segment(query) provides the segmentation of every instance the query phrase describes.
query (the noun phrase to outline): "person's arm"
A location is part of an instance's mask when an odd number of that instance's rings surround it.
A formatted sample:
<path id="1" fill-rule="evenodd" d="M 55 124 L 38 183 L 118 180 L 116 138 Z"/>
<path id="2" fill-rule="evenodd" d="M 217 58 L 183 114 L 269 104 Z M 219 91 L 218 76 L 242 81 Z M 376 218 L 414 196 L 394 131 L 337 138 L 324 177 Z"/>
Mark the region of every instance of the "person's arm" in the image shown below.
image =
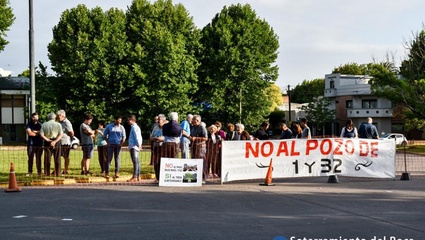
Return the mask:
<path id="1" fill-rule="evenodd" d="M 29 136 L 34 137 L 38 135 L 39 135 L 39 131 L 34 131 L 30 128 L 28 128 L 27 127 L 26 132 L 28 135 Z"/>
<path id="2" fill-rule="evenodd" d="M 85 126 L 83 130 L 85 134 L 93 137 L 95 132 L 96 131 L 94 131 L 87 127 L 86 128 Z"/>
<path id="3" fill-rule="evenodd" d="M 108 136 L 110 129 L 107 127 L 109 126 L 107 126 L 104 131 L 103 133 L 104 139 L 106 142 L 109 147 L 110 142 L 109 144 Z"/>
<path id="4" fill-rule="evenodd" d="M 343 127 L 341 131 L 340 138 L 343 138 L 345 133 L 345 127 Z"/>
<path id="5" fill-rule="evenodd" d="M 142 137 L 140 128 L 138 128 L 136 132 L 137 146 L 138 144 L 139 149 L 142 149 L 142 145 L 143 139 Z"/>
<path id="6" fill-rule="evenodd" d="M 51 146 L 54 147 L 59 140 L 60 142 L 63 135 L 63 132 L 59 133 L 61 134 L 58 134 L 56 138 L 51 142 Z"/>
<path id="7" fill-rule="evenodd" d="M 66 121 L 66 125 L 67 135 L 72 139 L 74 135 L 74 133 L 72 125 L 70 121 Z"/>
<path id="8" fill-rule="evenodd" d="M 125 129 L 121 124 L 122 136 L 121 145 L 123 145 L 126 139 L 126 134 Z"/>

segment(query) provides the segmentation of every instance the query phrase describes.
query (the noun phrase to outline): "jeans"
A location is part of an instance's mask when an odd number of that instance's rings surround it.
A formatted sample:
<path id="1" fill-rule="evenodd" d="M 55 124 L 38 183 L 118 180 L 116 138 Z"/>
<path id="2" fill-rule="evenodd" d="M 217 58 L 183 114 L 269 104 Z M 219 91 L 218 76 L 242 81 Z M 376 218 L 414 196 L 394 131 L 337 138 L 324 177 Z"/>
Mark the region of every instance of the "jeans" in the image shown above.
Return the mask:
<path id="1" fill-rule="evenodd" d="M 133 177 L 138 178 L 139 178 L 140 174 L 140 168 L 139 155 L 139 151 L 138 151 L 133 148 L 134 149 L 130 149 L 130 154 L 133 165 L 133 169 L 134 169 L 133 173 Z"/>
<path id="2" fill-rule="evenodd" d="M 182 154 L 182 158 L 184 159 L 188 159 L 190 155 L 189 156 L 190 152 L 189 146 L 190 144 L 190 140 L 186 138 L 185 138 L 180 142 L 180 146 Z"/>
<path id="3" fill-rule="evenodd" d="M 105 165 L 105 172 L 108 173 L 109 173 L 109 169 L 112 161 L 113 156 L 114 157 L 115 163 L 115 172 L 116 174 L 119 173 L 120 167 L 120 161 L 121 145 L 117 144 L 110 144 L 108 148 L 108 160 L 106 164 Z"/>

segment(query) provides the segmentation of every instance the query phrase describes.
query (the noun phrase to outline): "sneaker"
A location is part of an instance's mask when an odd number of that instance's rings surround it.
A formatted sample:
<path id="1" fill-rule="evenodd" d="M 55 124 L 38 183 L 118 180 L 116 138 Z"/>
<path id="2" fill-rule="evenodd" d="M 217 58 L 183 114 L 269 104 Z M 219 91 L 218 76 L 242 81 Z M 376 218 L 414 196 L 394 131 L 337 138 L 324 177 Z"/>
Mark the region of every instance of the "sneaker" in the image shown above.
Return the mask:
<path id="1" fill-rule="evenodd" d="M 81 175 L 85 175 L 85 173 L 83 169 L 81 172 Z"/>
<path id="2" fill-rule="evenodd" d="M 114 174 L 116 175 L 113 177 L 118 178 L 120 177 L 119 174 Z"/>
<path id="3" fill-rule="evenodd" d="M 24 176 L 28 177 L 32 175 L 32 173 L 28 173 Z"/>

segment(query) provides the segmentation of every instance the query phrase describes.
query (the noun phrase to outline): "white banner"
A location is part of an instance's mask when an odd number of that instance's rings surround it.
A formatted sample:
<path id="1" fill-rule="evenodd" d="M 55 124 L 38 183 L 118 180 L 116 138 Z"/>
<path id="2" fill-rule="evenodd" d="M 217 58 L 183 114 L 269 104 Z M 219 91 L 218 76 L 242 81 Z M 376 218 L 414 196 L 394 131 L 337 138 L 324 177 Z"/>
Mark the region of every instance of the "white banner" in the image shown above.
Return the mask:
<path id="1" fill-rule="evenodd" d="M 336 175 L 358 177 L 387 178 L 395 178 L 395 145 L 394 141 L 377 140 L 370 139 L 336 138 L 329 138 L 325 139 L 297 139 L 279 140 L 247 141 L 222 141 L 222 174 L 221 178 L 222 182 L 226 182 L 238 180 L 258 179 L 265 178 L 271 159 L 273 168 L 272 177 L 277 178 L 302 177 Z"/>
<path id="2" fill-rule="evenodd" d="M 202 186 L 202 179 L 203 159 L 183 159 L 165 158 L 161 158 L 159 186 L 180 186 L 184 187 L 189 186 Z"/>

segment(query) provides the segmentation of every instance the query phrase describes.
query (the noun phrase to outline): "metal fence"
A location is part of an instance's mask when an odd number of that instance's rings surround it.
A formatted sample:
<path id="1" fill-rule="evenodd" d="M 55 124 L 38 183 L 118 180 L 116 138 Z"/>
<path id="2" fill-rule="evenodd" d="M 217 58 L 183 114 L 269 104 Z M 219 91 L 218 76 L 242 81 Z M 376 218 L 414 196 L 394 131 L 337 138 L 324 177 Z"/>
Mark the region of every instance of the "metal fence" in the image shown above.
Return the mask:
<path id="1" fill-rule="evenodd" d="M 55 166 L 54 156 L 50 161 L 50 168 L 46 169 L 44 160 L 47 150 L 43 148 L 34 150 L 34 157 L 32 161 L 28 161 L 28 150 L 26 146 L 0 146 L 0 188 L 8 188 L 10 169 L 10 163 L 14 163 L 15 168 L 14 170 L 18 184 L 22 186 L 40 186 L 72 184 L 78 185 L 89 184 L 144 184 L 153 182 L 156 176 L 159 172 L 158 160 L 162 157 L 181 157 L 181 152 L 178 145 L 163 144 L 160 148 L 146 144 L 139 153 L 141 179 L 145 179 L 147 181 L 131 182 L 127 182 L 133 175 L 133 164 L 130 156 L 130 152 L 127 147 L 122 147 L 120 154 L 120 167 L 118 177 L 115 173 L 116 168 L 114 159 L 111 160 L 109 178 L 105 178 L 105 173 L 101 171 L 103 168 L 99 158 L 102 154 L 99 148 L 95 148 L 90 163 L 89 172 L 84 172 L 82 166 L 83 151 L 81 146 L 76 149 L 71 149 L 69 155 L 69 164 L 67 172 L 63 172 L 65 165 L 65 160 L 63 156 L 60 159 L 60 173 L 54 172 Z M 396 173 L 398 176 L 408 172 L 411 176 L 420 175 L 425 175 L 425 141 L 416 141 L 410 142 L 404 147 L 398 147 L 396 153 Z M 196 146 L 192 146 L 191 156 L 205 158 L 204 162 L 208 165 L 204 170 L 208 181 L 220 182 L 220 178 L 221 162 L 227 160 L 221 158 L 220 149 L 220 142 L 215 143 L 207 142 L 203 147 L 205 152 L 200 151 Z M 37 162 L 36 158 L 37 152 L 41 155 L 37 166 Z"/>

